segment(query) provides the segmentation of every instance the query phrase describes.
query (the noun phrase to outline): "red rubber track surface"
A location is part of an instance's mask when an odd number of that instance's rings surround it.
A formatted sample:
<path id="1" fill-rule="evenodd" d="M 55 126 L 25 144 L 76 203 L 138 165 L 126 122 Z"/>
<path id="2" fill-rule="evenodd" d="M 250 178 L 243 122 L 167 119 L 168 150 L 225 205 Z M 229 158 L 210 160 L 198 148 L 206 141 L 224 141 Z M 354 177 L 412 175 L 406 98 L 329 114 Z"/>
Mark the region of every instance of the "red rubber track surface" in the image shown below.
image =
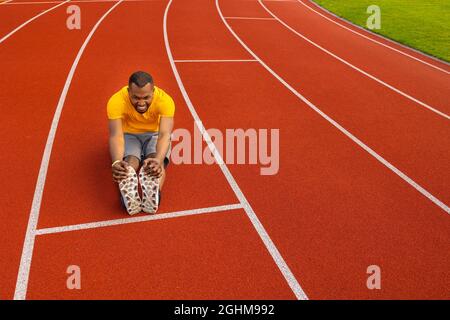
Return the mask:
<path id="1" fill-rule="evenodd" d="M 450 216 L 342 133 L 282 85 L 258 61 L 242 62 L 176 63 L 184 87 L 206 129 L 280 129 L 280 166 L 277 175 L 260 175 L 260 165 L 228 165 L 229 171 L 309 299 L 447 299 L 450 286 Z M 290 299 L 296 298 L 243 208 L 210 213 L 36 236 L 27 291 L 27 299 Z M 163 15 L 169 1 L 123 2 L 106 17 L 88 44 L 77 67 L 64 106 L 52 150 L 38 222 L 39 229 L 127 218 L 110 175 L 106 107 L 107 99 L 125 84 L 130 73 L 138 69 L 151 71 L 157 85 L 170 94 L 176 102 L 175 127 L 194 131 L 193 118 L 184 100 L 167 57 L 163 31 Z M 275 20 L 227 20 L 231 27 L 254 53 L 308 100 L 448 206 L 449 202 L 450 125 L 447 119 L 379 84 L 311 45 Z M 115 2 L 95 3 L 76 3 L 82 8 L 82 30 L 68 30 L 65 24 L 67 4 L 42 16 L 0 44 L 1 88 L 0 103 L 5 113 L 1 120 L 2 170 L 0 225 L 3 243 L 1 254 L 0 299 L 12 299 L 16 285 L 17 274 L 42 155 L 53 115 L 72 62 L 91 28 Z M 346 31 L 294 1 L 263 1 L 266 6 L 292 28 L 361 69 L 445 113 L 450 113 L 448 99 L 449 75 Z M 168 38 L 174 59 L 253 59 L 223 24 L 213 0 L 173 0 L 168 15 Z M 169 169 L 160 214 L 240 203 L 218 165 L 171 165 Z M 220 7 L 225 17 L 271 17 L 256 0 L 220 0 Z M 37 5 L 1 5 L 0 16 L 8 16 L 8 26 L 1 24 L 0 34 L 6 34 L 36 13 Z M 366 286 L 368 265 L 381 266 L 382 290 L 369 290 Z M 66 286 L 68 265 L 81 267 L 82 290 L 69 290 Z M 448 66 L 399 46 L 397 48 L 448 71 Z"/>
<path id="2" fill-rule="evenodd" d="M 1 66 L 2 71 L 0 96 L 1 106 L 4 115 L 0 120 L 1 147 L 3 151 L 0 155 L 2 166 L 2 182 L 0 186 L 0 196 L 2 207 L 0 211 L 2 243 L 2 259 L 0 259 L 0 276 L 1 298 L 11 298 L 14 290 L 23 242 L 38 172 L 50 125 L 57 102 L 71 65 L 79 48 L 92 27 L 104 12 L 108 4 L 89 4 L 89 8 L 79 5 L 84 10 L 83 21 L 85 28 L 69 33 L 65 23 L 65 10 L 63 6 L 39 18 L 7 39 L 0 46 Z M 8 5 L 1 5 L 0 16 L 3 16 L 5 8 L 9 9 Z"/>
<path id="3" fill-rule="evenodd" d="M 0 12 L 1 21 L 0 28 L 0 38 L 2 38 L 25 22 L 32 18 L 38 14 L 50 8 L 57 4 L 38 4 L 31 6 L 26 5 L 22 5 L 0 4 L 1 11 Z"/>

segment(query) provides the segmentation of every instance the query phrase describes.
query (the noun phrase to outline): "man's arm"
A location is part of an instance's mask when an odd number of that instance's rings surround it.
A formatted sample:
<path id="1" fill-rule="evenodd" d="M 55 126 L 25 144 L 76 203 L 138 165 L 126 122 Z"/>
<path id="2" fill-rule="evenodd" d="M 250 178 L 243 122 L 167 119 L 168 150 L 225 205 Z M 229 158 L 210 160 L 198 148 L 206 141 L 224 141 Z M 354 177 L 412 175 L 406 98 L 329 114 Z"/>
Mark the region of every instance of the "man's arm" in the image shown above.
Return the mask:
<path id="1" fill-rule="evenodd" d="M 109 145 L 111 158 L 112 162 L 123 159 L 124 151 L 124 139 L 122 127 L 122 119 L 117 119 L 113 120 L 109 120 Z"/>
<path id="2" fill-rule="evenodd" d="M 155 158 L 149 158 L 144 161 L 144 169 L 146 173 L 158 177 L 162 176 L 164 159 L 167 153 L 170 143 L 170 136 L 172 132 L 174 124 L 173 117 L 161 117 L 159 127 L 159 131 L 157 143 L 156 148 L 156 154 Z"/>
<path id="3" fill-rule="evenodd" d="M 156 148 L 156 159 L 158 159 L 160 163 L 161 164 L 162 164 L 166 155 L 167 154 L 170 142 L 170 136 L 172 132 L 174 124 L 174 118 L 172 117 L 161 117 L 159 127 L 159 131 L 157 143 Z"/>
<path id="4" fill-rule="evenodd" d="M 116 119 L 114 120 L 109 120 L 109 141 L 110 153 L 113 165 L 112 167 L 113 179 L 115 182 L 119 182 L 123 179 L 127 177 L 127 162 L 123 161 L 124 151 L 124 141 L 122 125 L 122 119 Z"/>

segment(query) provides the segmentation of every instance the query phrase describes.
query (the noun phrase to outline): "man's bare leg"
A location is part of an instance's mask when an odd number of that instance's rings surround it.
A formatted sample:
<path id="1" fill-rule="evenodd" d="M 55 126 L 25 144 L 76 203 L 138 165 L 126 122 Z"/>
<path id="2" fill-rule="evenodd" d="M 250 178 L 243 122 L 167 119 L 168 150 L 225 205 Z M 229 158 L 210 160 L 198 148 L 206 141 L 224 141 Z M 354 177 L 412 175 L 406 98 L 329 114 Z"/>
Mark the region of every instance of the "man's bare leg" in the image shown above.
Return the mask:
<path id="1" fill-rule="evenodd" d="M 124 158 L 125 163 L 126 162 L 133 167 L 133 168 L 137 173 L 139 168 L 140 163 L 140 159 L 137 158 L 137 157 L 130 155 Z"/>

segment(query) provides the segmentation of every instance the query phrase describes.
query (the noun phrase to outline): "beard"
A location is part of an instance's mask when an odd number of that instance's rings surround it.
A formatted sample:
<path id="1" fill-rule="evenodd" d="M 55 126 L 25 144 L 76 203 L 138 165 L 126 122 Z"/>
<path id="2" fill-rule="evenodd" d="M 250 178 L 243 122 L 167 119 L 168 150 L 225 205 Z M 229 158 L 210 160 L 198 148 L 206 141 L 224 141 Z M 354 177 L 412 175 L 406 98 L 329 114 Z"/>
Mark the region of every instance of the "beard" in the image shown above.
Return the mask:
<path id="1" fill-rule="evenodd" d="M 147 104 L 146 102 L 145 105 L 140 106 L 137 104 L 134 105 L 135 110 L 139 113 L 144 113 L 148 110 L 149 106 L 148 102 Z"/>

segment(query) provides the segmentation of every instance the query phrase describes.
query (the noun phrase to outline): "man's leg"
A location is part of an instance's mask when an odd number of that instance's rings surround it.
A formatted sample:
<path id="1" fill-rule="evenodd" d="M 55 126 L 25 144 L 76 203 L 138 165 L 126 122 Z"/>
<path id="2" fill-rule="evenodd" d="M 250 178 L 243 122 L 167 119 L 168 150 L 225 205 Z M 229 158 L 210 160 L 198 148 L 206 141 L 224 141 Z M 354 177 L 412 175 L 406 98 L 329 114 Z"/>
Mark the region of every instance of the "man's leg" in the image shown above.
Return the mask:
<path id="1" fill-rule="evenodd" d="M 131 167 L 132 166 L 137 173 L 140 165 L 140 159 L 133 155 L 129 155 L 125 157 L 124 156 L 124 161 L 128 163 Z"/>
<path id="2" fill-rule="evenodd" d="M 125 147 L 123 160 L 132 166 L 135 171 L 137 172 L 139 168 L 141 159 L 142 147 L 143 147 L 142 143 L 138 137 L 138 136 L 133 134 L 125 133 L 124 136 Z"/>
<path id="3" fill-rule="evenodd" d="M 160 178 L 159 186 L 159 190 L 163 190 L 162 189 L 165 179 L 166 175 L 166 171 L 165 168 L 167 167 L 166 163 L 168 162 L 164 161 L 164 163 L 162 167 L 162 174 Z M 146 156 L 145 159 L 151 158 L 155 158 L 156 154 L 157 153 L 151 153 Z"/>
<path id="4" fill-rule="evenodd" d="M 135 178 L 131 177 L 127 178 L 127 182 L 122 181 L 119 185 L 120 196 L 120 200 L 123 207 L 131 214 L 137 213 L 137 209 L 131 213 L 129 209 L 132 201 L 134 207 L 138 203 L 142 203 L 137 190 L 138 186 L 138 180 L 136 175 Z M 124 133 L 125 151 L 123 160 L 129 164 L 134 170 L 133 174 L 135 175 L 139 168 L 140 162 L 140 156 L 142 148 L 142 145 L 139 139 L 135 135 Z M 126 196 L 127 200 L 124 199 Z M 126 201 L 128 205 L 125 204 Z M 131 191 L 129 190 L 134 189 Z"/>
<path id="5" fill-rule="evenodd" d="M 166 174 L 165 166 L 166 162 L 165 160 L 162 168 L 161 177 L 157 178 L 157 177 L 147 175 L 144 171 L 144 167 L 142 167 L 139 173 L 140 180 L 143 193 L 143 211 L 150 213 L 155 213 L 159 206 L 161 199 L 161 190 L 165 180 Z M 158 133 L 148 133 L 141 136 L 144 140 L 143 147 L 144 160 L 156 157 L 156 146 L 158 138 Z"/>
<path id="6" fill-rule="evenodd" d="M 156 146 L 158 138 L 158 134 L 156 133 L 148 136 L 143 145 L 143 154 L 145 155 L 145 159 L 151 158 L 155 158 L 156 156 Z M 162 175 L 160 179 L 159 188 L 161 191 L 166 177 L 166 170 L 165 170 L 169 163 L 169 159 L 171 151 L 171 145 L 170 143 L 169 148 L 167 154 L 166 154 L 162 168 Z"/>

